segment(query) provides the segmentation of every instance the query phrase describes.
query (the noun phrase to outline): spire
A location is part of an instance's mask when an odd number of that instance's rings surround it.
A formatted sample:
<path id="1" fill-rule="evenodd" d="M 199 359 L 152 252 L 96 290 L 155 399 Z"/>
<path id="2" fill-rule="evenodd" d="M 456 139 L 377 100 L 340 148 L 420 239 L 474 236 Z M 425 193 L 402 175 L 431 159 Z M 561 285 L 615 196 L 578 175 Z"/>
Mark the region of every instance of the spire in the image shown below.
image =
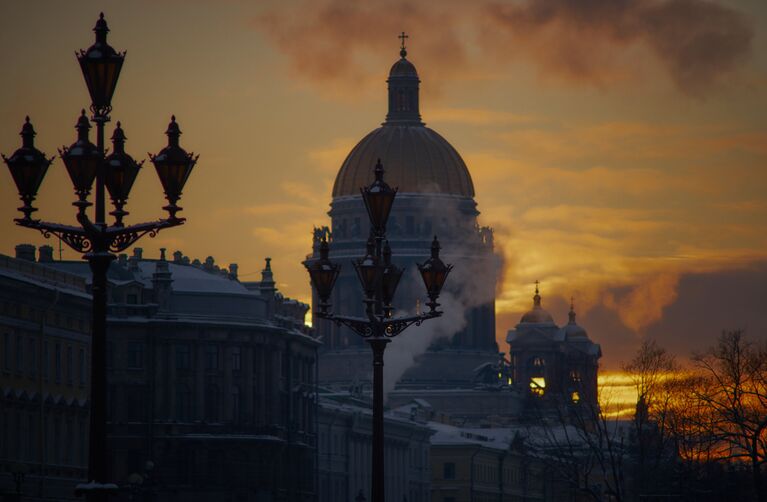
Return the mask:
<path id="1" fill-rule="evenodd" d="M 541 306 L 541 297 L 539 293 L 539 280 L 535 280 L 535 294 L 533 298 L 534 300 L 534 308 L 540 308 Z"/>
<path id="2" fill-rule="evenodd" d="M 388 111 L 384 125 L 408 125 L 423 126 L 419 109 L 419 85 L 420 81 L 415 67 L 407 58 L 407 52 L 405 41 L 409 36 L 403 31 L 398 37 L 400 41 L 400 57 L 391 68 L 387 82 L 388 86 Z"/>
<path id="3" fill-rule="evenodd" d="M 574 300 L 572 296 L 571 299 L 569 315 L 569 324 L 576 324 L 576 314 L 574 310 Z"/>

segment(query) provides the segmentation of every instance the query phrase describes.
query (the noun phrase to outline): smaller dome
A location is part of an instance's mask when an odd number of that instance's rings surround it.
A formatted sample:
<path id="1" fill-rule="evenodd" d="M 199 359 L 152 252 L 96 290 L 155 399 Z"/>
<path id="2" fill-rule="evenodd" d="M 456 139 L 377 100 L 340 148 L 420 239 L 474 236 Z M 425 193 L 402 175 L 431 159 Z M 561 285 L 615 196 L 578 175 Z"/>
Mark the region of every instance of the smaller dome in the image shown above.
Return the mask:
<path id="1" fill-rule="evenodd" d="M 389 77 L 411 77 L 418 78 L 418 74 L 416 69 L 414 65 L 408 60 L 403 56 L 397 61 L 393 64 L 390 70 Z"/>
<path id="2" fill-rule="evenodd" d="M 549 312 L 542 308 L 541 303 L 541 297 L 538 288 L 538 283 L 536 280 L 536 287 L 535 294 L 533 298 L 534 302 L 533 308 L 522 316 L 520 323 L 550 324 L 554 324 L 554 321 Z"/>
<path id="3" fill-rule="evenodd" d="M 567 341 L 588 341 L 588 335 L 585 329 L 576 323 L 576 315 L 574 308 L 573 300 L 571 298 L 571 303 L 569 315 L 569 323 L 562 327 L 561 331 Z"/>

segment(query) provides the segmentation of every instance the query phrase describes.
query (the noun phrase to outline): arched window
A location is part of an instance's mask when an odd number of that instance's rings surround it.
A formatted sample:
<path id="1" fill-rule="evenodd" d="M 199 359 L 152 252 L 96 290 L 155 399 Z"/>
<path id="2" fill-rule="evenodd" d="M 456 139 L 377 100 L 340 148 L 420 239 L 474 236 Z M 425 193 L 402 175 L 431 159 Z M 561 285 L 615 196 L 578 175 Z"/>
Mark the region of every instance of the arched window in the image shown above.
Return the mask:
<path id="1" fill-rule="evenodd" d="M 580 372 L 577 370 L 571 370 L 569 375 L 570 377 L 570 381 L 574 384 L 580 384 L 582 380 Z"/>
<path id="2" fill-rule="evenodd" d="M 543 396 L 546 388 L 545 371 L 545 359 L 539 356 L 536 356 L 531 359 L 529 372 L 530 376 L 530 380 L 529 385 L 532 393 L 537 396 Z"/>

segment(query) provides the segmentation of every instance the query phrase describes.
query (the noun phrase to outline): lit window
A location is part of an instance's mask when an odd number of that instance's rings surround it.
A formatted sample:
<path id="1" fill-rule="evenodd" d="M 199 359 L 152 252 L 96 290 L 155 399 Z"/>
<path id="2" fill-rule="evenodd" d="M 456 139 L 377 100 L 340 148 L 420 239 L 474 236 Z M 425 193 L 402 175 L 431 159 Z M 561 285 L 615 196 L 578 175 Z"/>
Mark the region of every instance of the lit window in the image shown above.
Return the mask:
<path id="1" fill-rule="evenodd" d="M 580 400 L 579 392 L 575 391 L 571 393 L 571 398 L 572 402 L 577 404 Z"/>
<path id="2" fill-rule="evenodd" d="M 572 370 L 570 373 L 570 378 L 572 382 L 581 382 L 581 378 L 580 373 L 576 370 Z"/>
<path id="3" fill-rule="evenodd" d="M 542 377 L 533 377 L 530 381 L 530 387 L 532 392 L 536 395 L 541 396 L 544 394 L 546 385 L 545 379 Z"/>

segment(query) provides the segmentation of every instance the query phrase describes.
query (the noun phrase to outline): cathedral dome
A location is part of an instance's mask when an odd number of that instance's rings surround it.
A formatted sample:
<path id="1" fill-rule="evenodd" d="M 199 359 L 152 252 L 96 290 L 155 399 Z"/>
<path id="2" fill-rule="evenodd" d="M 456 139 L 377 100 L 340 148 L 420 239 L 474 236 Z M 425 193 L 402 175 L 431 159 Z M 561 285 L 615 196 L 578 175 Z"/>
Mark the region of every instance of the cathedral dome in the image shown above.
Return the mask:
<path id="1" fill-rule="evenodd" d="M 533 308 L 522 316 L 520 323 L 550 324 L 554 324 L 554 321 L 550 313 L 541 307 L 541 297 L 538 289 L 538 285 L 536 284 L 535 294 L 533 298 L 534 302 Z"/>
<path id="2" fill-rule="evenodd" d="M 399 59 L 391 68 L 388 80 L 388 113 L 382 126 L 366 135 L 351 151 L 343 163 L 336 178 L 332 197 L 359 196 L 361 187 L 368 185 L 372 179 L 372 170 L 379 158 L 386 171 L 386 181 L 393 187 L 397 187 L 400 193 L 420 193 L 441 194 L 474 198 L 474 187 L 468 168 L 455 148 L 434 130 L 427 128 L 421 120 L 419 108 L 419 78 L 416 68 L 406 57 L 407 53 L 403 46 Z"/>
<path id="3" fill-rule="evenodd" d="M 405 76 L 414 77 L 418 77 L 417 71 L 413 63 L 412 63 L 403 56 L 397 61 L 393 64 L 390 70 L 389 77 L 401 77 Z"/>
<path id="4" fill-rule="evenodd" d="M 569 322 L 560 329 L 566 340 L 573 341 L 583 340 L 584 341 L 589 340 L 588 335 L 585 329 L 576 323 L 576 314 L 574 310 L 574 306 L 571 299 L 571 305 L 569 315 Z"/>
<path id="5" fill-rule="evenodd" d="M 336 178 L 333 190 L 333 197 L 360 195 L 360 187 L 367 186 L 372 180 L 373 167 L 379 158 L 386 170 L 386 181 L 393 187 L 397 187 L 400 193 L 433 193 L 454 195 L 471 198 L 475 197 L 473 183 L 467 167 L 459 154 L 443 137 L 433 130 L 424 126 L 400 125 L 401 126 L 385 125 L 368 134 L 354 147 L 345 160 Z"/>

